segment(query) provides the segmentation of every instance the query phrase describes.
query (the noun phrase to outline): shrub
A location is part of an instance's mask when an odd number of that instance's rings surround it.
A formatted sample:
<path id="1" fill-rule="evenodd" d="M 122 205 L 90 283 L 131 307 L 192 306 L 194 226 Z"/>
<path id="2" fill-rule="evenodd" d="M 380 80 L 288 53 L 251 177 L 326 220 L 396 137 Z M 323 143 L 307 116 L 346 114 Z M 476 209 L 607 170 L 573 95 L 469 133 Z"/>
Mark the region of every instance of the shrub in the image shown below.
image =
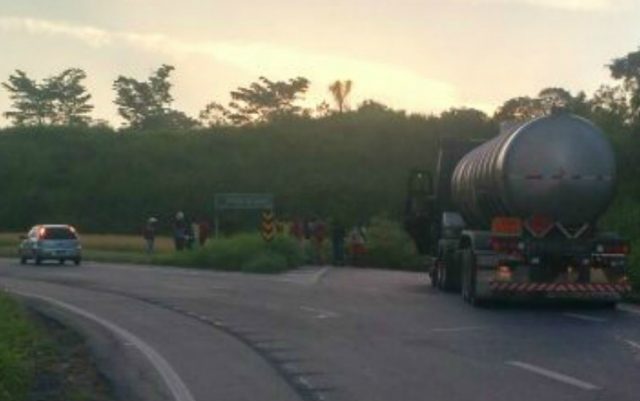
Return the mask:
<path id="1" fill-rule="evenodd" d="M 621 186 L 618 197 L 602 220 L 601 227 L 606 230 L 614 231 L 618 233 L 623 237 L 631 241 L 631 254 L 629 260 L 630 265 L 629 272 L 633 287 L 636 292 L 640 291 L 640 203 L 633 194 L 640 192 L 640 188 L 635 189 L 629 183 Z"/>
<path id="2" fill-rule="evenodd" d="M 302 251 L 296 241 L 288 237 L 279 236 L 269 243 L 265 242 L 258 234 L 240 234 L 235 236 L 211 240 L 205 247 L 189 251 L 175 252 L 155 255 L 152 261 L 156 264 L 209 268 L 219 270 L 257 272 L 277 272 L 298 267 L 304 262 Z"/>
<path id="3" fill-rule="evenodd" d="M 366 246 L 367 251 L 363 259 L 367 265 L 373 267 L 381 267 L 399 269 L 407 269 L 416 270 L 420 268 L 422 264 L 422 259 L 418 253 L 412 240 L 398 222 L 376 216 L 372 221 L 368 229 Z"/>

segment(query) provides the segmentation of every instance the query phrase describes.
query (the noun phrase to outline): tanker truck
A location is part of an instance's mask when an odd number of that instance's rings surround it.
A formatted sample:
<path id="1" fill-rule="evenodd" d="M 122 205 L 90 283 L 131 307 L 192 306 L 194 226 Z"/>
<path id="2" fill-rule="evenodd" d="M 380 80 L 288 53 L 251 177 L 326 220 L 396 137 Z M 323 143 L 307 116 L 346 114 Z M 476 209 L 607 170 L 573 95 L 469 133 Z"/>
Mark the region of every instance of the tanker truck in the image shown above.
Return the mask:
<path id="1" fill-rule="evenodd" d="M 428 268 L 431 285 L 447 291 L 459 291 L 464 300 L 474 305 L 488 300 L 546 298 L 580 299 L 613 305 L 630 289 L 627 273 L 627 257 L 630 251 L 629 242 L 615 233 L 600 230 L 597 222 L 612 201 L 616 184 L 616 163 L 612 146 L 602 132 L 588 120 L 565 112 L 556 112 L 509 129 L 483 143 L 460 140 L 441 141 L 434 176 L 427 171 L 413 171 L 410 177 L 405 219 L 405 225 L 422 253 L 430 254 L 433 261 Z"/>

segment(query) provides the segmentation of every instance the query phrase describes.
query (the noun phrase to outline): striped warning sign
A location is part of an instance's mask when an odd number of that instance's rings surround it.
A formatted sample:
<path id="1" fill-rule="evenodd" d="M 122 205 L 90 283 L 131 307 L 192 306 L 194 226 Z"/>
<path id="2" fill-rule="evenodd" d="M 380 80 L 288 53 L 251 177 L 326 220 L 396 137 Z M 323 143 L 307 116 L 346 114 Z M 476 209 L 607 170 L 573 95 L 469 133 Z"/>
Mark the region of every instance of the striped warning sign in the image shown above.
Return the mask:
<path id="1" fill-rule="evenodd" d="M 268 242 L 272 241 L 275 235 L 275 216 L 272 210 L 264 210 L 262 213 L 262 218 L 261 233 L 264 240 Z"/>

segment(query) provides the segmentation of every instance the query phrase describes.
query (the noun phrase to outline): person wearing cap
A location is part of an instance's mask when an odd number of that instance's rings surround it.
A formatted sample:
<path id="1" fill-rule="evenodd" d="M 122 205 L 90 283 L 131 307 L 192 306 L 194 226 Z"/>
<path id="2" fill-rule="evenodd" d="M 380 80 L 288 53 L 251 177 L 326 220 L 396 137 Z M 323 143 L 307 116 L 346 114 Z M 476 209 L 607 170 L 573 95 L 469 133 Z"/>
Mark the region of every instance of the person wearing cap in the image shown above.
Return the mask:
<path id="1" fill-rule="evenodd" d="M 143 232 L 143 236 L 146 242 L 146 252 L 151 255 L 154 251 L 155 245 L 156 227 L 156 224 L 158 220 L 154 217 L 150 217 L 147 221 L 147 223 L 144 228 Z"/>

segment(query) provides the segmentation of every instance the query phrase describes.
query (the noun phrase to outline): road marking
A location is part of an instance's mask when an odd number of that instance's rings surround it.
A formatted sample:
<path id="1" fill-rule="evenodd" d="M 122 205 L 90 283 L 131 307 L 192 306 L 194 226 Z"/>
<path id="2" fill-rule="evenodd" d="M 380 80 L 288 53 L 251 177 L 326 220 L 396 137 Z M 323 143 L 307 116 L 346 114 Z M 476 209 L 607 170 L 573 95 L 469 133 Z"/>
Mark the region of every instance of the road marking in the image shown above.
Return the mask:
<path id="1" fill-rule="evenodd" d="M 326 310 L 311 307 L 305 306 L 301 306 L 300 309 L 304 311 L 310 312 L 316 314 L 315 318 L 319 319 L 334 318 L 338 317 L 340 315 L 338 313 Z"/>
<path id="2" fill-rule="evenodd" d="M 485 328 L 484 326 L 464 326 L 462 327 L 441 328 L 435 328 L 431 329 L 431 331 L 436 332 L 457 332 L 466 331 L 481 330 Z"/>
<path id="3" fill-rule="evenodd" d="M 136 347 L 140 352 L 146 356 L 149 361 L 161 376 L 176 401 L 195 401 L 189 390 L 177 373 L 165 359 L 154 349 L 148 344 L 141 339 L 125 329 L 88 311 L 55 299 L 44 296 L 14 290 L 10 290 L 14 293 L 26 297 L 40 300 L 61 308 L 92 321 L 104 327 L 118 335 L 123 339 L 125 344 L 129 344 Z"/>
<path id="4" fill-rule="evenodd" d="M 597 390 L 600 388 L 595 385 L 564 374 L 541 367 L 523 362 L 519 361 L 507 361 L 506 364 L 520 368 L 560 382 L 574 386 L 584 390 Z"/>
<path id="5" fill-rule="evenodd" d="M 624 339 L 623 341 L 629 345 L 630 346 L 640 351 L 640 343 L 636 342 L 632 340 Z"/>
<path id="6" fill-rule="evenodd" d="M 623 304 L 618 304 L 617 307 L 617 309 L 622 311 L 634 314 L 640 316 L 640 309 L 633 307 L 629 305 Z"/>
<path id="7" fill-rule="evenodd" d="M 601 318 L 596 317 L 588 315 L 571 313 L 563 313 L 564 316 L 582 320 L 585 321 L 602 323 L 607 321 L 607 319 Z"/>
<path id="8" fill-rule="evenodd" d="M 318 270 L 317 268 L 307 268 L 303 267 L 296 270 L 293 270 L 281 276 L 276 278 L 276 280 L 281 281 L 289 282 L 298 284 L 313 285 L 317 284 L 328 272 L 330 268 L 329 267 L 325 267 Z"/>

